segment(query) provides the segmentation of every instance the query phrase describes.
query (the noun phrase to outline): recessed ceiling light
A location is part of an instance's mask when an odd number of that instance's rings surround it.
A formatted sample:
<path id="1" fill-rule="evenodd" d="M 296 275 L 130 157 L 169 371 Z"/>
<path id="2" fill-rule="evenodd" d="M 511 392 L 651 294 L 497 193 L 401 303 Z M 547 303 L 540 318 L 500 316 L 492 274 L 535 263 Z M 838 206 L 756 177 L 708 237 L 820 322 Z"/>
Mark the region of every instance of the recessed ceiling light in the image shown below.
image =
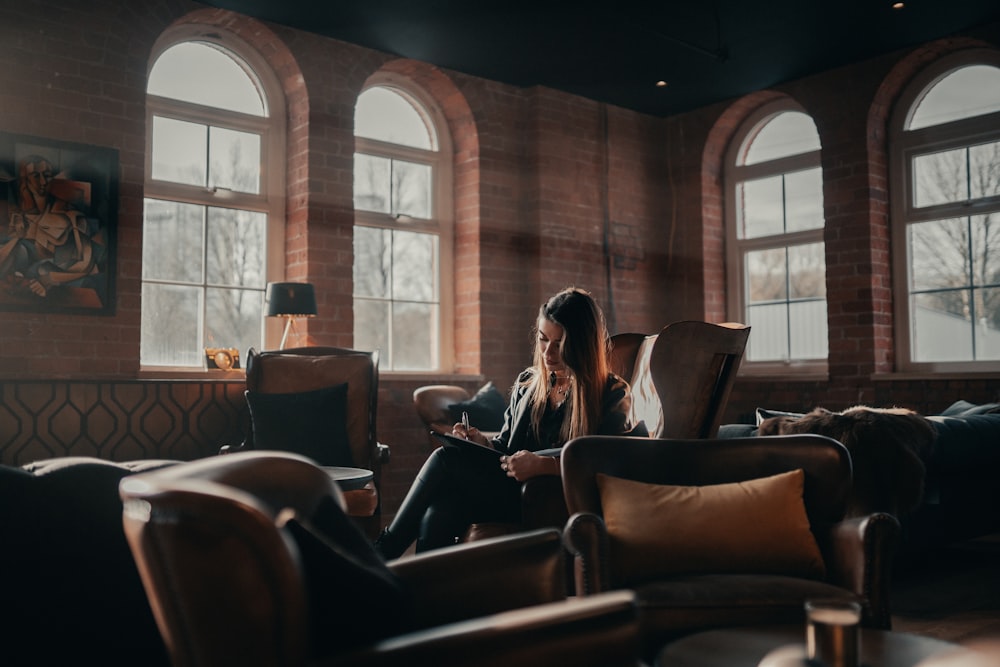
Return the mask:
<path id="1" fill-rule="evenodd" d="M 666 81 L 662 80 L 660 80 L 655 83 L 656 87 L 665 87 L 668 85 Z"/>
<path id="2" fill-rule="evenodd" d="M 897 10 L 902 9 L 905 7 L 905 3 L 901 1 L 897 1 L 892 4 L 892 8 Z"/>

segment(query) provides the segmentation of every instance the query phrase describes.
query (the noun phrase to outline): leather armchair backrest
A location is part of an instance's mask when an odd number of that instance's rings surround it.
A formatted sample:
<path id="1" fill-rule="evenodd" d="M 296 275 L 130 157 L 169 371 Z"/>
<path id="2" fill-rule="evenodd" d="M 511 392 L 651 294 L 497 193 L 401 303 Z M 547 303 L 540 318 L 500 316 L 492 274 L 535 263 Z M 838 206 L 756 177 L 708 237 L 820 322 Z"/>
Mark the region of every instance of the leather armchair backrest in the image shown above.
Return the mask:
<path id="1" fill-rule="evenodd" d="M 716 324 L 698 321 L 681 321 L 669 325 L 660 332 L 650 354 L 649 371 L 663 410 L 662 428 L 650 431 L 655 437 L 672 438 L 715 438 L 744 353 L 751 327 L 737 323 Z"/>
<path id="2" fill-rule="evenodd" d="M 613 371 L 631 384 L 633 396 L 632 422 L 643 421 L 652 437 L 675 438 L 715 438 L 747 344 L 750 327 L 740 323 L 712 323 L 700 321 L 679 321 L 666 326 L 658 334 L 623 333 L 612 336 L 611 358 Z"/>
<path id="3" fill-rule="evenodd" d="M 845 515 L 852 482 L 851 458 L 846 448 L 831 437 L 807 435 L 701 440 L 688 440 L 599 436 L 590 436 L 574 439 L 565 446 L 561 460 L 564 493 L 569 513 L 586 512 L 601 515 L 602 511 L 596 476 L 600 473 L 646 483 L 694 486 L 737 482 L 769 476 L 801 468 L 805 472 L 804 502 L 814 533 L 821 527 L 840 521 Z"/>
<path id="4" fill-rule="evenodd" d="M 264 393 L 288 393 L 305 392 L 347 383 L 347 433 L 354 462 L 357 466 L 375 471 L 377 476 L 379 458 L 376 425 L 378 386 L 378 353 L 330 347 L 306 347 L 274 351 L 258 352 L 252 349 L 248 355 L 246 374 L 247 390 Z"/>
<path id="5" fill-rule="evenodd" d="M 276 513 L 288 506 L 309 515 L 322 497 L 332 496 L 343 508 L 343 499 L 328 475 L 304 458 L 290 453 L 244 452 L 126 478 L 119 488 L 124 505 L 124 528 L 155 615 L 174 665 L 242 664 L 304 664 L 308 651 L 308 602 L 299 555 L 287 534 L 275 528 Z"/>
<path id="6" fill-rule="evenodd" d="M 620 333 L 611 336 L 611 349 L 610 354 L 612 371 L 627 382 L 632 383 L 633 375 L 637 357 L 641 345 L 649 336 L 642 333 Z"/>

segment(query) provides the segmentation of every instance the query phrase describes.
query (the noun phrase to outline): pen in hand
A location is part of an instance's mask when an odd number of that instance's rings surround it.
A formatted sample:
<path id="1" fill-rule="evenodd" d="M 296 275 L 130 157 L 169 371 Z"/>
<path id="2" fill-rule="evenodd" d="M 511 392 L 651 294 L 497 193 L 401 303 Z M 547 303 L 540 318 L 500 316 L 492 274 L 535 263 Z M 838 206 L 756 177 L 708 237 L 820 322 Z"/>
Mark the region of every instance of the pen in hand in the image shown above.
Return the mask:
<path id="1" fill-rule="evenodd" d="M 465 436 L 467 439 L 470 427 L 469 417 L 467 412 L 463 411 L 462 413 L 461 422 L 466 434 Z"/>

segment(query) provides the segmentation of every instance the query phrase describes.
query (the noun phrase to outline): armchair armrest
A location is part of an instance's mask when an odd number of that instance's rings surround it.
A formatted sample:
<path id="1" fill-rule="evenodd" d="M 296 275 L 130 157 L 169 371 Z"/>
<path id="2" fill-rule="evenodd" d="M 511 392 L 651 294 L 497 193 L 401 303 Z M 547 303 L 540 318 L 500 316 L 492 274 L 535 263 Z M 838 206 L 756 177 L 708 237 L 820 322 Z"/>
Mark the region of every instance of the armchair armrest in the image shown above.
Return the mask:
<path id="1" fill-rule="evenodd" d="M 448 405 L 468 400 L 470 396 L 469 392 L 461 387 L 454 385 L 428 385 L 416 389 L 413 394 L 414 405 L 419 417 L 430 429 L 440 432 L 450 432 L 453 422 Z"/>
<path id="2" fill-rule="evenodd" d="M 528 608 L 519 609 L 436 628 L 423 630 L 385 640 L 356 653 L 337 655 L 337 665 L 364 666 L 414 664 L 466 665 L 470 667 L 547 667 L 551 665 L 573 665 L 577 667 L 634 667 L 642 664 L 639 659 L 639 635 L 636 603 L 632 591 L 620 591 L 590 598 L 559 601 Z"/>
<path id="3" fill-rule="evenodd" d="M 574 558 L 574 574 L 575 590 L 578 595 L 590 595 L 610 590 L 609 557 L 609 540 L 603 520 L 594 513 L 576 513 L 568 519 L 564 533 L 564 544 Z"/>
<path id="4" fill-rule="evenodd" d="M 547 529 L 476 541 L 389 562 L 389 566 L 400 579 L 414 600 L 419 601 L 413 615 L 424 628 L 503 611 L 566 599 L 565 558 L 558 529 Z"/>
<path id="5" fill-rule="evenodd" d="M 830 581 L 862 596 L 869 601 L 869 607 L 864 610 L 863 624 L 867 627 L 889 629 L 891 625 L 891 612 L 889 600 L 889 590 L 893 559 L 900 536 L 900 523 L 894 516 L 886 513 L 875 513 L 870 515 L 847 519 L 831 526 L 829 537 L 830 543 L 824 554 Z"/>

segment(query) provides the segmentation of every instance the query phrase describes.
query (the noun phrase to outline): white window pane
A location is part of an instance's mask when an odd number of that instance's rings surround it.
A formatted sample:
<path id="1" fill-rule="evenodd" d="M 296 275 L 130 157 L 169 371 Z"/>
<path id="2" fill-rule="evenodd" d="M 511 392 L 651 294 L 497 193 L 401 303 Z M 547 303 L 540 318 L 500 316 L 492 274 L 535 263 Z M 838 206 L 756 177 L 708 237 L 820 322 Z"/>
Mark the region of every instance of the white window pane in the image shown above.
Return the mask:
<path id="1" fill-rule="evenodd" d="M 207 141 L 207 126 L 201 124 L 154 116 L 153 121 L 152 154 L 152 179 L 191 185 L 202 186 L 206 185 Z"/>
<path id="2" fill-rule="evenodd" d="M 380 365 L 387 370 L 393 368 L 391 351 L 388 341 L 390 319 L 389 314 L 390 302 L 368 299 L 354 298 L 354 341 L 353 348 L 370 351 L 381 350 Z"/>
<path id="3" fill-rule="evenodd" d="M 746 270 L 745 283 L 747 287 L 747 302 L 752 305 L 764 302 L 783 301 L 787 300 L 787 278 L 786 253 L 785 248 L 776 248 L 746 253 L 745 260 Z"/>
<path id="4" fill-rule="evenodd" d="M 914 206 L 921 207 L 968 200 L 968 174 L 966 162 L 966 148 L 952 150 L 916 156 L 913 160 L 913 167 L 915 183 L 914 194 Z"/>
<path id="5" fill-rule="evenodd" d="M 793 302 L 789 304 L 790 334 L 790 358 L 795 359 L 819 359 L 826 358 L 828 353 L 827 301 L 824 299 L 799 302 Z"/>
<path id="6" fill-rule="evenodd" d="M 962 312 L 967 301 L 967 293 L 963 290 L 958 291 L 928 293 L 913 295 L 911 309 L 913 352 L 915 361 L 922 362 L 967 361 L 972 359 L 972 329 L 970 321 Z"/>
<path id="7" fill-rule="evenodd" d="M 826 293 L 825 284 L 825 258 L 824 243 L 816 243 L 787 247 L 788 262 L 790 299 L 825 297 Z"/>
<path id="8" fill-rule="evenodd" d="M 214 285 L 254 287 L 264 289 L 265 270 L 266 214 L 235 209 L 209 208 L 208 213 L 207 236 L 207 282 Z"/>
<path id="9" fill-rule="evenodd" d="M 424 370 L 436 367 L 437 361 L 434 352 L 437 337 L 434 324 L 437 320 L 436 307 L 429 304 L 416 304 L 396 301 L 393 306 L 393 343 L 392 366 L 394 370 Z"/>
<path id="10" fill-rule="evenodd" d="M 438 236 L 426 234 L 396 231 L 393 235 L 393 281 L 393 300 L 428 301 L 436 300 L 436 283 L 434 279 L 437 256 Z"/>
<path id="11" fill-rule="evenodd" d="M 931 87 L 916 106 L 907 129 L 911 130 L 941 124 L 955 120 L 1000 111 L 1000 68 L 984 65 L 965 66 L 947 75 Z"/>
<path id="12" fill-rule="evenodd" d="M 970 186 L 970 195 L 972 199 L 1000 195 L 1000 141 L 971 147 L 969 156 Z"/>
<path id="13" fill-rule="evenodd" d="M 392 263 L 392 239 L 390 230 L 356 226 L 354 230 L 354 257 L 353 276 L 355 296 L 388 298 L 390 294 Z"/>
<path id="14" fill-rule="evenodd" d="M 974 330 L 975 338 L 976 360 L 1000 360 L 1000 289 L 996 288 L 974 290 L 973 296 L 976 307 L 977 319 L 976 326 Z"/>
<path id="15" fill-rule="evenodd" d="M 201 288 L 144 283 L 142 287 L 141 333 L 140 360 L 142 365 L 179 366 L 202 366 L 203 347 L 199 333 L 201 329 Z"/>
<path id="16" fill-rule="evenodd" d="M 915 360 L 927 362 L 995 360 L 999 358 L 997 342 L 1000 331 L 1000 236 L 988 215 L 910 224 L 908 231 L 911 261 L 912 332 Z"/>
<path id="17" fill-rule="evenodd" d="M 142 253 L 143 280 L 165 280 L 176 282 L 200 283 L 203 278 L 204 206 L 149 199 L 145 201 Z"/>
<path id="18" fill-rule="evenodd" d="M 255 81 L 241 65 L 223 49 L 205 42 L 185 42 L 171 47 L 160 55 L 150 72 L 147 90 L 150 94 L 258 116 L 267 116 L 263 98 Z"/>
<path id="19" fill-rule="evenodd" d="M 972 268 L 972 284 L 976 286 L 991 286 L 1000 285 L 1000 213 L 979 216 L 971 216 L 970 221 L 970 232 L 972 240 L 971 260 Z"/>
<path id="20" fill-rule="evenodd" d="M 436 147 L 430 123 L 426 122 L 422 114 L 402 95 L 386 87 L 374 87 L 365 91 L 359 96 L 355 113 L 355 134 L 358 136 L 421 149 L 431 149 Z"/>
<path id="21" fill-rule="evenodd" d="M 210 172 L 208 186 L 255 194 L 260 192 L 261 154 L 261 139 L 259 135 L 216 127 L 212 127 L 210 133 Z"/>
<path id="22" fill-rule="evenodd" d="M 752 134 L 749 146 L 745 152 L 744 164 L 754 164 L 788 156 L 819 150 L 821 146 L 818 133 L 812 119 L 804 113 L 788 111 L 780 113 L 769 120 L 756 134 Z"/>
<path id="23" fill-rule="evenodd" d="M 968 286 L 969 275 L 969 257 L 970 247 L 969 228 L 965 218 L 952 219 L 910 224 L 908 228 L 911 286 L 911 290 L 917 291 Z"/>
<path id="24" fill-rule="evenodd" d="M 382 213 L 390 213 L 390 183 L 391 161 L 385 158 L 362 154 L 355 154 L 354 181 L 354 204 L 356 209 Z"/>
<path id="25" fill-rule="evenodd" d="M 812 169 L 785 174 L 786 231 L 790 232 L 823 228 L 824 222 L 822 180 L 821 168 Z"/>
<path id="26" fill-rule="evenodd" d="M 244 357 L 249 348 L 261 349 L 263 313 L 263 291 L 242 289 L 226 289 L 208 288 L 206 292 L 205 339 L 207 347 L 233 347 L 239 350 Z"/>
<path id="27" fill-rule="evenodd" d="M 780 176 L 750 181 L 737 185 L 737 209 L 739 237 L 743 239 L 754 238 L 782 233 L 784 229 L 782 200 L 782 180 Z"/>
<path id="28" fill-rule="evenodd" d="M 753 334 L 748 338 L 747 355 L 747 361 L 776 361 L 788 359 L 788 331 L 787 306 L 785 302 L 778 304 L 752 306 L 748 308 L 747 317 L 747 322 L 752 328 Z"/>
<path id="29" fill-rule="evenodd" d="M 429 218 L 431 214 L 431 168 L 427 165 L 393 160 L 393 213 L 423 219 Z"/>

